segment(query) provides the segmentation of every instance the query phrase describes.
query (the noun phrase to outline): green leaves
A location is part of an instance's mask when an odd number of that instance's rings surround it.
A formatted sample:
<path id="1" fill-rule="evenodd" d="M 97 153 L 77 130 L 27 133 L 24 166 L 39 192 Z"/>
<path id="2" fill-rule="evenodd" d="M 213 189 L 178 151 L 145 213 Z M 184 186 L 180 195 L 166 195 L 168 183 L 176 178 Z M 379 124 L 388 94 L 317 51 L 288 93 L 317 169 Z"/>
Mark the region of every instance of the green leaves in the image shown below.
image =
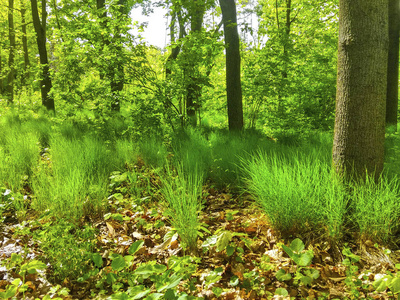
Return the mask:
<path id="1" fill-rule="evenodd" d="M 19 273 L 20 273 L 21 276 L 24 276 L 26 273 L 31 274 L 35 274 L 38 270 L 42 270 L 46 269 L 47 265 L 42 262 L 37 260 L 33 260 L 23 265 L 22 265 Z"/>
<path id="2" fill-rule="evenodd" d="M 112 257 L 112 261 L 111 266 L 113 270 L 118 271 L 119 271 L 125 268 L 126 264 L 125 260 L 123 256 L 118 254 L 119 255 L 114 255 L 114 257 Z"/>
<path id="3" fill-rule="evenodd" d="M 313 251 L 301 252 L 304 250 L 305 246 L 303 242 L 300 239 L 296 238 L 296 239 L 292 241 L 289 247 L 282 245 L 283 250 L 287 253 L 292 260 L 299 266 L 303 267 L 308 266 L 311 262 L 314 256 L 312 252 Z"/>
<path id="4" fill-rule="evenodd" d="M 147 264 L 139 266 L 137 269 L 136 269 L 134 274 L 136 275 L 140 275 L 148 277 L 151 275 L 156 274 L 160 274 L 166 271 L 167 269 L 168 268 L 164 265 L 158 264 L 152 265 L 154 264 Z"/>
<path id="5" fill-rule="evenodd" d="M 92 260 L 97 268 L 101 268 L 103 264 L 102 256 L 98 253 L 93 253 L 92 256 Z"/>
<path id="6" fill-rule="evenodd" d="M 6 299 L 14 297 L 17 294 L 18 288 L 21 282 L 21 278 L 20 280 L 19 278 L 12 281 L 11 285 L 7 286 L 6 291 L 4 292 L 0 292 L 0 298 L 2 299 Z"/>
<path id="7" fill-rule="evenodd" d="M 135 242 L 129 247 L 128 253 L 132 255 L 136 253 L 138 251 L 139 251 L 142 246 L 143 246 L 144 242 L 145 241 L 139 240 Z"/>
<path id="8" fill-rule="evenodd" d="M 233 232 L 224 230 L 225 231 L 220 231 L 219 233 L 212 236 L 211 236 L 204 241 L 202 246 L 203 248 L 207 248 L 211 246 L 215 246 L 217 252 L 220 252 L 226 249 L 227 253 L 228 256 L 232 255 L 234 251 L 235 248 L 229 245 L 233 237 L 238 236 L 246 236 L 246 234 L 242 233 Z"/>
<path id="9" fill-rule="evenodd" d="M 311 285 L 312 282 L 320 276 L 320 272 L 317 270 L 309 267 L 314 256 L 312 250 L 305 251 L 305 245 L 300 239 L 296 238 L 296 239 L 292 241 L 289 247 L 282 245 L 283 250 L 287 253 L 297 266 L 294 275 L 294 283 L 302 285 Z M 276 278 L 280 281 L 287 281 L 292 279 L 293 277 L 290 273 L 283 269 L 279 269 L 275 274 Z"/>
<path id="10" fill-rule="evenodd" d="M 292 279 L 292 278 L 291 274 L 286 272 L 284 269 L 281 269 L 277 271 L 275 275 L 278 280 L 281 281 L 287 281 Z"/>
<path id="11" fill-rule="evenodd" d="M 400 292 L 400 279 L 399 274 L 394 275 L 390 273 L 385 275 L 380 274 L 375 277 L 375 281 L 373 283 L 373 287 L 375 288 L 376 292 L 383 292 L 387 290 L 389 288 L 391 292 L 395 294 L 399 294 Z"/>

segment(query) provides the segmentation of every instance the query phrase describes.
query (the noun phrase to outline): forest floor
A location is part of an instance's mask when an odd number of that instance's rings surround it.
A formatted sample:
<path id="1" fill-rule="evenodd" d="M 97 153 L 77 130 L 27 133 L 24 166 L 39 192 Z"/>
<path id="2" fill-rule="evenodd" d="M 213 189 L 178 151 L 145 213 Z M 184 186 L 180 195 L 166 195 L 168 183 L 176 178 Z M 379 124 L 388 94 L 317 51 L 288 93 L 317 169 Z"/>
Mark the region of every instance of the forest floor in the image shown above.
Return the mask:
<path id="1" fill-rule="evenodd" d="M 185 276 L 179 277 L 176 284 L 169 285 L 180 292 L 206 299 L 396 299 L 384 282 L 377 283 L 378 278 L 399 278 L 395 264 L 400 256 L 399 251 L 391 251 L 370 241 L 358 242 L 360 238 L 348 236 L 341 243 L 329 242 L 323 237 L 311 232 L 302 236 L 286 234 L 284 239 L 270 227 L 268 221 L 249 194 L 232 191 L 228 188 L 219 189 L 207 184 L 203 189 L 204 208 L 200 218 L 204 228 L 198 242 L 198 260 L 187 260 L 184 268 L 196 267 Z M 0 292 L 5 291 L 11 280 L 19 278 L 27 284 L 26 292 L 17 294 L 17 298 L 36 299 L 106 299 L 143 299 L 139 296 L 130 298 L 115 294 L 106 282 L 114 273 L 114 284 L 121 281 L 120 290 L 126 290 L 129 285 L 125 275 L 134 271 L 143 263 L 153 262 L 171 268 L 171 257 L 184 257 L 185 253 L 165 216 L 159 201 L 148 199 L 140 205 L 133 205 L 128 193 L 120 197 L 110 197 L 108 214 L 83 220 L 81 226 L 88 225 L 96 229 L 96 252 L 100 254 L 102 259 L 95 275 L 85 280 L 79 280 L 66 278 L 56 285 L 56 280 L 51 280 L 52 265 L 47 264 L 46 272 L 33 272 L 23 277 L 17 266 L 6 267 L 12 253 L 22 253 L 26 262 L 33 259 L 44 260 L 40 243 L 33 238 L 33 233 L 42 229 L 51 218 L 36 219 L 34 212 L 28 211 L 24 221 L 20 223 L 11 213 L 0 227 L 0 260 L 5 264 L 0 269 Z M 307 250 L 297 248 L 298 254 L 312 253 L 312 262 L 304 266 L 296 263 L 284 250 L 282 245 L 289 245 L 296 238 L 300 238 L 305 244 Z M 111 253 L 127 257 L 131 252 L 133 257 L 125 267 L 116 268 Z M 162 289 L 145 277 L 142 283 L 153 291 Z M 138 241 L 144 241 L 135 251 L 131 251 L 131 245 Z M 101 279 L 104 284 L 99 286 Z"/>

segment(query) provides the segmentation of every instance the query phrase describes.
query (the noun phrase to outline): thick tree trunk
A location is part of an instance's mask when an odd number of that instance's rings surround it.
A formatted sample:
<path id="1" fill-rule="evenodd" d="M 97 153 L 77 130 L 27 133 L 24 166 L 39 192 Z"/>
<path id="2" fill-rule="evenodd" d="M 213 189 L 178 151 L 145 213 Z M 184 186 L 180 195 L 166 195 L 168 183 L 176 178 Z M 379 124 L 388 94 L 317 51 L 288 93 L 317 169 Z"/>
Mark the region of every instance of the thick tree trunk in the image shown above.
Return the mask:
<path id="1" fill-rule="evenodd" d="M 49 93 L 52 87 L 52 83 L 50 75 L 46 45 L 46 19 L 47 15 L 46 10 L 46 0 L 42 0 L 42 22 L 40 22 L 38 8 L 37 0 L 31 0 L 31 4 L 33 24 L 35 29 L 40 60 L 40 62 L 42 69 L 41 88 L 42 104 L 49 110 L 55 110 L 54 99 Z"/>
<path id="2" fill-rule="evenodd" d="M 229 130 L 241 130 L 243 127 L 243 110 L 242 99 L 240 58 L 239 37 L 237 27 L 237 18 L 235 0 L 219 0 L 222 14 L 224 29 L 224 33 L 226 52 L 226 82 L 227 100 L 228 116 Z"/>
<path id="3" fill-rule="evenodd" d="M 14 12 L 14 0 L 9 0 L 8 3 L 8 19 L 9 43 L 10 41 L 9 54 L 8 63 L 9 67 L 7 91 L 8 95 L 8 104 L 12 104 L 14 100 L 14 86 L 15 68 L 14 64 L 15 48 L 16 43 L 15 42 L 14 18 L 13 14 Z"/>
<path id="4" fill-rule="evenodd" d="M 386 106 L 386 126 L 392 126 L 397 127 L 398 96 L 399 67 L 399 46 L 400 12 L 400 7 L 399 0 L 389 0 L 389 45 L 388 68 L 387 72 L 388 76 Z"/>
<path id="5" fill-rule="evenodd" d="M 375 178 L 379 177 L 383 169 L 384 151 L 386 94 L 387 78 L 388 38 L 388 0 L 340 0 L 339 17 L 339 38 L 336 113 L 333 152 L 333 164 L 337 172 L 347 178 L 364 178 L 368 175 L 374 174 Z"/>

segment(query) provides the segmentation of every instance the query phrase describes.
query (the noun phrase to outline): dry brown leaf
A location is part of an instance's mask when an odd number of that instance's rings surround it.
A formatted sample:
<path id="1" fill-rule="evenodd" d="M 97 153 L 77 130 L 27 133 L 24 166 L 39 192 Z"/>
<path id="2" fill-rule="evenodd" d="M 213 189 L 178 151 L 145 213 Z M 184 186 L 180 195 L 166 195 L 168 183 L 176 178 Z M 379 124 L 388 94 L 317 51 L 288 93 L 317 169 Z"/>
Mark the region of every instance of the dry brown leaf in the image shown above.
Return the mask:
<path id="1" fill-rule="evenodd" d="M 109 231 L 109 234 L 112 238 L 115 237 L 115 230 L 111 223 L 110 222 L 106 222 L 106 225 Z"/>

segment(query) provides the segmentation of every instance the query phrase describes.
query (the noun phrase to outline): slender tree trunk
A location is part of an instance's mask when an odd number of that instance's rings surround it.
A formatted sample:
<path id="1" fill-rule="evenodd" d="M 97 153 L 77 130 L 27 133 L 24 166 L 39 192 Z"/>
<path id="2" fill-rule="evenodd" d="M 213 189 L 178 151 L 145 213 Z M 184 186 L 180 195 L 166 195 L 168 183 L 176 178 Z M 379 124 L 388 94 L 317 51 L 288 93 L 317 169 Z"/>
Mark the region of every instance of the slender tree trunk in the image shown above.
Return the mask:
<path id="1" fill-rule="evenodd" d="M 386 126 L 392 126 L 397 127 L 398 96 L 399 67 L 399 46 L 400 12 L 400 7 L 399 0 L 389 0 L 389 48 L 387 78 L 388 81 L 387 86 L 386 111 Z"/>
<path id="2" fill-rule="evenodd" d="M 170 65 L 172 61 L 176 60 L 177 57 L 180 51 L 180 47 L 176 45 L 172 48 L 171 53 L 167 59 L 165 67 L 165 74 L 167 79 L 172 73 L 172 71 Z M 173 13 L 171 18 L 170 29 L 170 34 L 171 44 L 175 43 L 176 40 L 175 35 L 175 27 L 177 15 L 176 13 Z"/>
<path id="3" fill-rule="evenodd" d="M 0 45 L 0 94 L 1 96 L 4 92 L 4 84 L 3 71 L 2 54 L 2 48 Z"/>
<path id="4" fill-rule="evenodd" d="M 219 0 L 222 14 L 224 29 L 224 33 L 226 52 L 226 82 L 227 100 L 228 116 L 229 130 L 241 130 L 243 127 L 243 110 L 242 99 L 240 57 L 239 38 L 237 26 L 237 18 L 235 0 Z"/>
<path id="5" fill-rule="evenodd" d="M 120 27 L 116 26 L 113 36 L 112 40 L 110 42 L 109 38 L 103 39 L 103 44 L 110 47 L 111 45 L 115 50 L 115 55 L 116 59 L 106 67 L 106 76 L 110 82 L 111 93 L 113 97 L 111 101 L 111 110 L 119 112 L 120 110 L 121 100 L 120 93 L 123 89 L 124 85 L 124 71 L 123 62 L 121 58 L 122 56 L 121 36 Z M 97 0 L 97 10 L 100 11 L 99 15 L 101 19 L 100 24 L 108 31 L 110 30 L 110 26 L 107 25 L 110 24 L 106 21 L 107 15 L 105 8 L 105 0 Z M 126 14 L 125 9 L 125 0 L 118 0 L 118 10 L 119 18 Z"/>
<path id="6" fill-rule="evenodd" d="M 23 51 L 24 57 L 24 75 L 20 77 L 22 78 L 21 80 L 22 86 L 25 85 L 25 81 L 29 76 L 29 68 L 30 64 L 28 48 L 27 32 L 26 15 L 26 10 L 25 5 L 22 0 L 20 1 L 21 7 L 20 13 L 21 15 L 21 20 L 22 26 L 21 24 L 22 36 Z"/>
<path id="7" fill-rule="evenodd" d="M 385 119 L 387 76 L 388 42 L 388 0 L 340 0 L 339 11 L 339 38 L 336 113 L 333 152 L 333 164 L 337 172 L 348 178 L 363 178 L 374 173 L 376 180 L 382 172 L 384 155 Z"/>
<path id="8" fill-rule="evenodd" d="M 9 38 L 10 44 L 9 51 L 8 66 L 9 64 L 8 83 L 7 87 L 8 97 L 8 104 L 12 104 L 14 100 L 14 85 L 15 69 L 14 62 L 15 44 L 16 46 L 15 40 L 14 17 L 13 12 L 14 14 L 14 0 L 9 0 L 8 3 L 8 24 Z"/>
<path id="9" fill-rule="evenodd" d="M 189 83 L 187 87 L 186 106 L 186 113 L 190 126 L 191 124 L 194 128 L 197 124 L 196 112 L 199 106 L 199 100 L 201 93 L 202 87 L 198 84 L 198 80 L 196 76 L 198 65 L 193 65 L 188 68 L 190 72 L 189 76 Z M 198 0 L 193 2 L 194 8 L 191 14 L 191 34 L 195 34 L 201 32 L 203 26 L 204 12 L 204 5 Z"/>
<path id="10" fill-rule="evenodd" d="M 50 75 L 49 68 L 48 58 L 46 46 L 46 20 L 47 16 L 46 7 L 46 0 L 42 0 L 42 21 L 40 21 L 38 9 L 38 5 L 37 0 L 31 0 L 31 4 L 33 24 L 35 29 L 40 60 L 40 62 L 42 69 L 41 88 L 42 104 L 49 110 L 55 110 L 54 99 L 49 93 L 52 87 L 52 83 Z"/>
<path id="11" fill-rule="evenodd" d="M 290 41 L 291 23 L 291 9 L 292 11 L 291 4 L 291 0 L 286 0 L 286 14 L 285 31 L 283 41 L 283 63 L 284 69 L 283 67 L 282 75 L 283 79 L 287 79 L 288 75 L 287 71 L 288 65 L 289 56 L 288 53 L 288 49 Z"/>

